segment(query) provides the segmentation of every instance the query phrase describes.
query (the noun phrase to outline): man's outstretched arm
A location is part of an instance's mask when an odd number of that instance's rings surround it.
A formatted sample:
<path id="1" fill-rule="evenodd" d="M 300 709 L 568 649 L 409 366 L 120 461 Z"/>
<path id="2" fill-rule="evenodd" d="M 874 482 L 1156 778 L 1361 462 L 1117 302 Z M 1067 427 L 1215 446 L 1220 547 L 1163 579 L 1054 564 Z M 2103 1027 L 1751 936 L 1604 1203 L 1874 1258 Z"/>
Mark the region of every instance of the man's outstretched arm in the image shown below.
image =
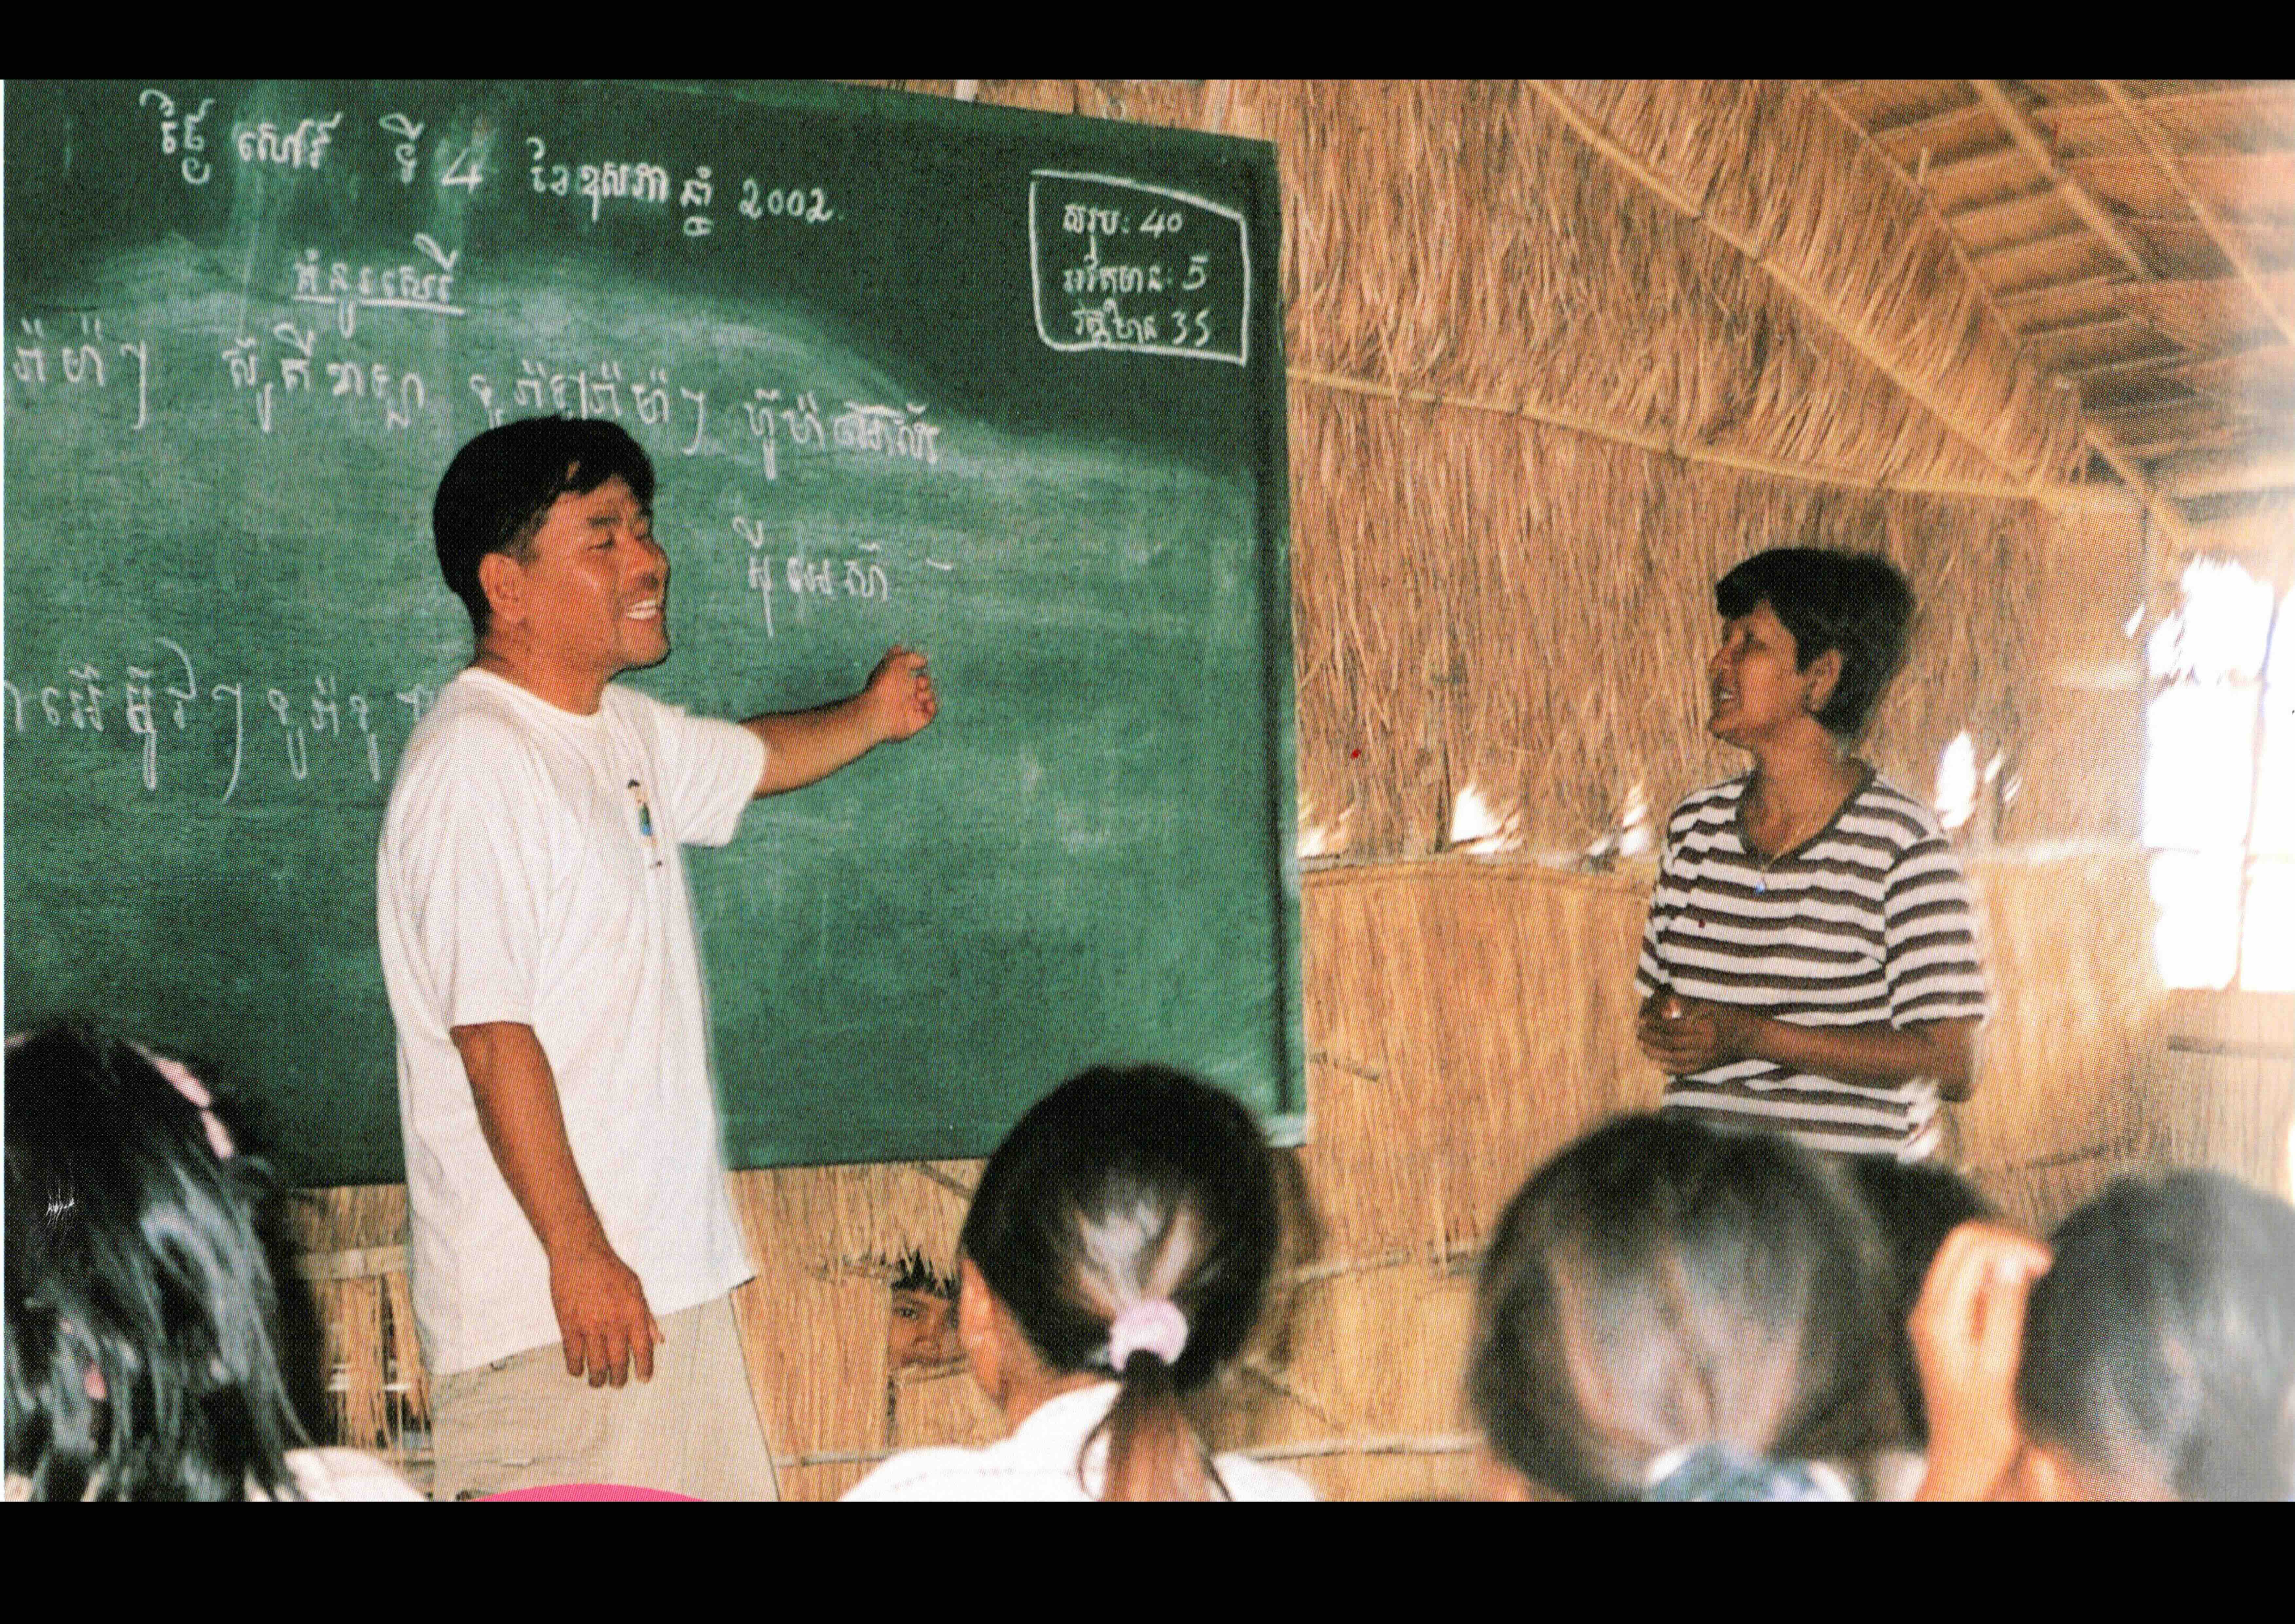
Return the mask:
<path id="1" fill-rule="evenodd" d="M 747 719 L 740 724 L 756 733 L 767 745 L 767 761 L 755 794 L 763 796 L 800 788 L 838 770 L 881 743 L 906 739 L 924 729 L 936 714 L 937 702 L 925 655 L 896 644 L 877 665 L 862 691 L 845 700 L 804 711 L 764 714 Z"/>
<path id="2" fill-rule="evenodd" d="M 637 1276 L 616 1253 L 596 1214 L 570 1149 L 552 1069 L 530 1024 L 501 1022 L 454 1027 L 449 1032 L 470 1078 L 483 1131 L 494 1160 L 543 1245 L 549 1264 L 550 1287 L 570 1375 L 588 1375 L 591 1386 L 624 1385 L 633 1362 L 641 1382 L 652 1378 L 652 1346 L 663 1339 Z"/>

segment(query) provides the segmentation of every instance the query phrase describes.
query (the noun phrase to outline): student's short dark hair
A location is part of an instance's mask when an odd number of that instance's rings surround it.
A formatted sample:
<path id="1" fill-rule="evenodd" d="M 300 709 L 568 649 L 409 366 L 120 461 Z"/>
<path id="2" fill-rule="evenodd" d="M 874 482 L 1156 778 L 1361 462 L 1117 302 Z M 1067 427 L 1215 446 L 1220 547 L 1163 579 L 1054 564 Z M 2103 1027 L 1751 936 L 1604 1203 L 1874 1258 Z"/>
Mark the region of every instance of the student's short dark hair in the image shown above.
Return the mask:
<path id="1" fill-rule="evenodd" d="M 1682 1115 L 1617 1117 L 1566 1148 L 1527 1182 L 1502 1212 L 1481 1265 L 1467 1386 L 1473 1411 L 1494 1452 L 1532 1482 L 1575 1499 L 1635 1499 L 1650 1461 L 1676 1448 L 1717 1442 L 1776 1459 L 1851 1458 L 1884 1441 L 1895 1424 L 1884 1349 L 1886 1271 L 1871 1220 L 1839 1173 L 1795 1144 L 1770 1134 L 1721 1133 Z"/>
<path id="2" fill-rule="evenodd" d="M 1717 608 L 1725 620 L 1737 618 L 1765 602 L 1795 640 L 1797 668 L 1803 670 L 1828 650 L 1840 652 L 1841 676 L 1817 720 L 1835 736 L 1851 740 L 1863 733 L 1883 690 L 1901 666 L 1915 606 L 1909 583 L 1896 567 L 1877 554 L 1793 547 L 1768 550 L 1743 560 L 1721 577 L 1713 589 Z"/>
<path id="3" fill-rule="evenodd" d="M 2171 1494 L 2188 1500 L 2286 1500 L 2295 1494 L 2295 1207 L 2218 1172 L 2183 1171 L 2154 1179 L 2121 1178 L 2065 1220 L 2052 1237 L 2053 1266 L 2030 1292 L 2017 1388 L 2018 1410 L 2028 1434 L 2062 1451 L 2111 1493 L 2136 1495 Z"/>
<path id="4" fill-rule="evenodd" d="M 1891 1264 L 1892 1291 L 1890 1313 L 1894 1368 L 1910 1440 L 1924 1444 L 1927 1433 L 1925 1408 L 1907 1325 L 1935 1256 L 1950 1232 L 1964 1222 L 1993 1216 L 1991 1205 L 1965 1177 L 1936 1163 L 1906 1163 L 1886 1155 L 1866 1155 L 1848 1158 L 1853 1181 L 1874 1219 Z"/>
<path id="5" fill-rule="evenodd" d="M 484 637 L 491 613 L 478 572 L 481 558 L 497 551 L 525 560 L 545 515 L 562 494 L 585 494 L 618 475 L 627 483 L 641 505 L 650 509 L 655 487 L 654 469 L 644 451 L 626 431 L 610 420 L 576 420 L 556 416 L 514 420 L 481 433 L 460 449 L 441 478 L 433 504 L 434 536 L 442 575 L 470 616 L 476 635 Z"/>
<path id="6" fill-rule="evenodd" d="M 297 1496 L 284 1452 L 305 1438 L 282 1365 L 282 1314 L 264 1217 L 275 1212 L 276 1183 L 234 1126 L 235 1154 L 216 1155 L 200 1112 L 139 1049 L 78 1023 L 59 1023 L 10 1040 L 5 1063 L 6 1457 L 8 1473 L 28 1479 L 33 1499 L 240 1500 L 255 1486 L 276 1499 Z M 88 1394 L 89 1374 L 101 1375 L 104 1398 Z"/>

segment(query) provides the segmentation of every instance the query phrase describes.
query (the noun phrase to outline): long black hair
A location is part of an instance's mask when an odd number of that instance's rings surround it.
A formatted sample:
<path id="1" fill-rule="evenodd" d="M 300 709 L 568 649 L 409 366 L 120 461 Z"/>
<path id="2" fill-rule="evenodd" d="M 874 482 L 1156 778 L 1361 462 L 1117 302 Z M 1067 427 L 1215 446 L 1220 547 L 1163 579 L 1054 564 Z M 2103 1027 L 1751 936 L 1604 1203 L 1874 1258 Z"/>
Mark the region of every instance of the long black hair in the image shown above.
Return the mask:
<path id="1" fill-rule="evenodd" d="M 63 1024 L 9 1040 L 5 1061 L 6 1360 L 7 1472 L 29 1481 L 32 1498 L 237 1500 L 255 1489 L 275 1498 L 296 1495 L 284 1452 L 304 1440 L 281 1367 L 279 1303 L 257 1214 L 275 1190 L 265 1164 L 238 1147 L 222 1107 L 176 1065 L 78 1024 Z"/>
<path id="2" fill-rule="evenodd" d="M 1775 1135 L 1720 1133 L 1682 1116 L 1637 1115 L 1613 1119 L 1564 1150 L 1527 1182 L 1501 1215 L 1482 1261 L 1468 1379 L 1469 1402 L 1494 1452 L 1531 1481 L 1575 1499 L 1637 1498 L 1651 1463 L 1670 1451 L 1711 1444 L 1777 1460 L 1858 1457 L 1894 1431 L 1884 1307 L 1889 1275 L 1871 1220 L 1842 1177 L 1800 1147 Z"/>
<path id="3" fill-rule="evenodd" d="M 1107 1424 L 1109 1451 L 1104 1498 L 1200 1498 L 1220 1488 L 1179 1403 L 1241 1351 L 1260 1319 L 1283 1228 L 1272 1155 L 1251 1114 L 1231 1096 L 1187 1073 L 1164 1066 L 1095 1067 L 1074 1077 L 1033 1106 L 990 1158 L 962 1228 L 960 1245 L 1050 1372 L 1107 1371 L 1123 1384 Z M 1123 1310 L 1162 1300 L 1186 1320 L 1185 1342 L 1173 1360 L 1145 1349 L 1131 1351 L 1120 1371 L 1109 1362 L 1111 1326 Z"/>

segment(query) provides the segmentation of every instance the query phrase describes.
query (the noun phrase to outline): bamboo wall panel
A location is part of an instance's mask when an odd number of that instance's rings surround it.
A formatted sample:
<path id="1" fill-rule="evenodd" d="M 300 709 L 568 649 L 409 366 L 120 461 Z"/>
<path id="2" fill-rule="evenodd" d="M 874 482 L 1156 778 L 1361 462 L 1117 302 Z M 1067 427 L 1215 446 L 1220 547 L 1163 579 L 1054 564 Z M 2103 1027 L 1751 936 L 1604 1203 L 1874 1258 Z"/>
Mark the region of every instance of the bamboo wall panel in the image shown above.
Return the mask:
<path id="1" fill-rule="evenodd" d="M 282 1293 L 306 1292 L 322 1328 L 323 1375 L 330 1398 L 334 1441 L 382 1452 L 408 1465 L 410 1434 L 420 1456 L 429 1421 L 428 1387 L 404 1266 L 407 1207 L 404 1185 L 339 1187 L 296 1193 L 287 1210 L 292 1237 L 306 1261 L 303 1278 L 280 1282 Z"/>
<path id="2" fill-rule="evenodd" d="M 1994 818 L 1997 837 L 2013 841 L 2103 840 L 2130 850 L 2140 833 L 2146 673 L 2144 639 L 2175 600 L 2175 582 L 2165 575 L 2170 555 L 2165 547 L 2149 547 L 2141 520 L 2124 515 L 2051 515 L 2030 561 L 2031 590 L 2019 640 L 2032 678 L 2013 690 L 2018 714 L 1997 794 L 2014 793 Z"/>
<path id="3" fill-rule="evenodd" d="M 2144 861 L 2138 855 L 2021 861 L 2004 856 L 1977 866 L 1973 877 L 1982 905 L 1983 943 L 1995 1013 L 1981 1035 L 1981 1073 L 1973 1100 L 1957 1113 L 1961 1162 L 1987 1173 L 2080 1154 L 2108 1153 L 2133 1161 L 2154 1155 L 2158 1146 L 2144 1086 L 2158 1049 L 2165 1000 L 2151 948 L 2152 906 Z"/>
<path id="4" fill-rule="evenodd" d="M 1456 1498 L 1468 1492 L 1469 1458 L 1458 1444 L 1466 1429 L 1462 1379 L 1472 1316 L 1472 1259 L 1429 1264 L 1422 1255 L 1406 1261 L 1324 1276 L 1300 1288 L 1293 1308 L 1295 1358 L 1263 1378 L 1246 1370 L 1207 1407 L 1207 1431 L 1217 1447 L 1278 1451 L 1304 1445 L 1329 1451 L 1276 1459 L 1332 1499 Z"/>
<path id="5" fill-rule="evenodd" d="M 953 1254 L 965 1201 L 956 1190 L 904 1163 L 865 1166 L 751 1171 L 731 1174 L 731 1189 L 758 1275 L 735 1293 L 734 1302 L 754 1392 L 775 1457 L 789 1464 L 814 1456 L 862 1453 L 884 1449 L 890 1282 L 900 1258 L 913 1248 L 944 1264 Z M 833 1499 L 867 1471 L 866 1463 L 839 1461 L 782 1466 L 782 1493 L 791 1499 Z M 968 1187 L 977 1170 L 967 1163 L 935 1163 L 935 1169 Z"/>
<path id="6" fill-rule="evenodd" d="M 1360 1258 L 1399 1247 L 1435 1251 L 1478 1238 L 1502 1201 L 1534 1165 L 1613 1110 L 1654 1106 L 1662 1079 L 1632 1048 L 1632 975 L 1644 910 L 1642 889 L 1623 878 L 1562 877 L 1531 866 L 1453 862 L 1335 869 L 1308 876 L 1302 900 L 1310 1070 L 1310 1138 L 1301 1157 L 1333 1257 Z"/>
<path id="7" fill-rule="evenodd" d="M 2159 1067 L 2157 1111 L 2163 1128 L 2162 1156 L 2173 1165 L 2213 1165 L 2291 1198 L 2295 1198 L 2295 993 L 2183 992 L 2172 995 L 2164 1022 L 2169 1035 Z"/>

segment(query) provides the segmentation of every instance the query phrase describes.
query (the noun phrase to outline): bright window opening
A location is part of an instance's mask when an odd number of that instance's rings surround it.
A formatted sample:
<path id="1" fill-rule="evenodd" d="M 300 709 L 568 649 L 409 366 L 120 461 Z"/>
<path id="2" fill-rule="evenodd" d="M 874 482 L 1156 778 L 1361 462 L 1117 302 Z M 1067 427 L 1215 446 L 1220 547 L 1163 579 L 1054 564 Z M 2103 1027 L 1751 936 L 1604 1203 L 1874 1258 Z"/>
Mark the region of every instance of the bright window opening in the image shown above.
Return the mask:
<path id="1" fill-rule="evenodd" d="M 1963 730 L 1946 748 L 1940 759 L 1937 777 L 1934 803 L 1940 824 L 1945 830 L 1956 830 L 1966 825 L 1974 812 L 1979 784 L 1973 740 L 1968 732 Z"/>
<path id="2" fill-rule="evenodd" d="M 2169 987 L 2295 990 L 2295 657 L 2289 654 L 2288 598 L 2275 603 L 2270 587 L 2234 563 L 2196 559 L 2183 574 L 2181 608 L 2156 628 L 2146 647 L 2154 693 L 2148 711 L 2143 838 L 2152 855 L 2150 888 L 2160 912 L 2155 943 L 2161 975 Z"/>
<path id="3" fill-rule="evenodd" d="M 1449 833 L 1449 844 L 1452 848 L 1476 853 L 1496 853 L 1514 850 L 1521 846 L 1521 813 L 1518 807 L 1502 816 L 1485 802 L 1477 787 L 1470 784 L 1461 790 L 1456 803 Z"/>
<path id="4" fill-rule="evenodd" d="M 1335 824 L 1327 825 L 1317 820 L 1312 808 L 1303 800 L 1299 808 L 1300 827 L 1298 853 L 1302 859 L 1334 856 L 1343 853 L 1346 848 L 1348 826 L 1355 813 L 1352 804 L 1344 808 Z"/>

